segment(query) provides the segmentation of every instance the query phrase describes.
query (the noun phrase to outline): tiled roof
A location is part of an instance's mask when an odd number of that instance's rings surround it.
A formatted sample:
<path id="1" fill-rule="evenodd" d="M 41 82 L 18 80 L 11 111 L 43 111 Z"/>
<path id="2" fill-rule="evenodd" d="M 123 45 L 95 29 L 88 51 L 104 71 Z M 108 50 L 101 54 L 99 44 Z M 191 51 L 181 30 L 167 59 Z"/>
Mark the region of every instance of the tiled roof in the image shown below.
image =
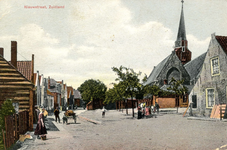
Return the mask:
<path id="1" fill-rule="evenodd" d="M 32 61 L 17 61 L 17 67 L 18 71 L 20 71 L 27 79 L 31 81 L 32 79 Z M 10 62 L 11 64 L 11 61 Z"/>
<path id="2" fill-rule="evenodd" d="M 215 36 L 217 40 L 221 46 L 222 48 L 226 53 L 227 55 L 227 36 Z"/>
<path id="3" fill-rule="evenodd" d="M 143 83 L 146 85 L 152 83 L 155 79 L 156 81 L 156 78 L 159 74 L 166 63 L 171 55 L 168 56 L 154 68 L 148 78 L 146 83 Z"/>
<path id="4" fill-rule="evenodd" d="M 50 90 L 47 90 L 47 95 L 54 96 L 53 93 L 50 92 Z"/>
<path id="5" fill-rule="evenodd" d="M 191 61 L 184 65 L 185 68 L 190 76 L 191 79 L 195 79 L 199 74 L 202 68 L 204 61 L 207 52 L 204 53 Z"/>

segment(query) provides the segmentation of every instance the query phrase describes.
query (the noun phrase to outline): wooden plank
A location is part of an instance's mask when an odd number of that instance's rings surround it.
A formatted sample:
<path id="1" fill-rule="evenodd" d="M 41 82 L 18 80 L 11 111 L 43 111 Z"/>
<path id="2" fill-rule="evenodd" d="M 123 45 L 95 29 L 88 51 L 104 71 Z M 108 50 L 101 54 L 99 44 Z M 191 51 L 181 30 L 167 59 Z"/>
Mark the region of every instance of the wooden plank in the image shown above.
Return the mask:
<path id="1" fill-rule="evenodd" d="M 14 90 L 16 89 L 2 89 L 0 90 L 0 94 L 3 93 L 4 94 L 9 93 L 22 94 L 29 94 L 29 89 L 22 90 L 20 89 Z"/>
<path id="2" fill-rule="evenodd" d="M 211 118 L 213 118 L 217 107 L 217 105 L 214 105 L 212 109 L 212 111 L 210 117 Z"/>
<path id="3" fill-rule="evenodd" d="M 13 100 L 19 100 L 17 101 L 26 100 L 30 100 L 29 97 L 14 97 Z"/>
<path id="4" fill-rule="evenodd" d="M 31 85 L 32 83 L 28 81 L 21 81 L 17 82 L 0 82 L 0 85 Z"/>
<path id="5" fill-rule="evenodd" d="M 12 73 L 2 72 L 4 73 L 0 73 L 0 76 L 21 76 L 19 73 L 15 72 L 16 73 Z"/>
<path id="6" fill-rule="evenodd" d="M 183 115 L 183 117 L 184 117 L 188 109 L 190 104 L 188 104 L 188 106 Z"/>
<path id="7" fill-rule="evenodd" d="M 5 137 L 4 130 L 2 129 L 3 138 L 4 144 L 4 146 L 5 150 L 6 150 L 6 146 Z"/>
<path id="8" fill-rule="evenodd" d="M 0 63 L 0 67 L 5 67 L 10 65 L 6 63 Z"/>
<path id="9" fill-rule="evenodd" d="M 19 101 L 19 105 L 22 105 L 29 104 L 29 101 L 21 101 L 23 102 Z"/>
<path id="10" fill-rule="evenodd" d="M 17 71 L 13 68 L 1 68 L 1 70 L 0 68 L 1 72 L 11 71 L 15 72 Z"/>
<path id="11" fill-rule="evenodd" d="M 25 80 L 25 81 L 27 80 L 23 77 L 1 77 L 1 80 Z"/>
<path id="12" fill-rule="evenodd" d="M 24 86 L 17 85 L 19 86 L 13 85 L 0 85 L 0 91 L 2 87 L 3 88 L 16 89 L 30 89 L 34 86 L 32 85 L 28 86 L 30 85 Z"/>
<path id="13" fill-rule="evenodd" d="M 19 105 L 19 108 L 24 109 L 28 109 L 31 108 L 27 105 Z"/>

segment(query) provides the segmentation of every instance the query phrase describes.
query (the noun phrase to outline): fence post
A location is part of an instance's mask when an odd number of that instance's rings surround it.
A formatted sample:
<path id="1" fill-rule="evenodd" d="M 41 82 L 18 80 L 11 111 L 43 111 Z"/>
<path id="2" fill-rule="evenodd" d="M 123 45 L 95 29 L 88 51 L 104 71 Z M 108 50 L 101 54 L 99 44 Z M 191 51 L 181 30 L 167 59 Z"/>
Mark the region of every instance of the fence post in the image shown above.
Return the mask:
<path id="1" fill-rule="evenodd" d="M 220 120 L 222 120 L 222 105 L 220 105 Z"/>
<path id="2" fill-rule="evenodd" d="M 4 130 L 2 129 L 3 138 L 4 146 L 5 150 L 6 150 L 6 144 L 5 139 Z"/>

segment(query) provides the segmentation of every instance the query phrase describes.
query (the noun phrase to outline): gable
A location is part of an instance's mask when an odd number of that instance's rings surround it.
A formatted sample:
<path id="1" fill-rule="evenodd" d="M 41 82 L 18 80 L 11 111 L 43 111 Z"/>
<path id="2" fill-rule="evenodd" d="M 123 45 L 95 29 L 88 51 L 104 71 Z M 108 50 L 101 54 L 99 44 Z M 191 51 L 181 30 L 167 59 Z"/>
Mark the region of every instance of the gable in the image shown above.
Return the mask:
<path id="1" fill-rule="evenodd" d="M 22 74 L 13 66 L 0 55 L 0 104 L 7 99 L 12 99 L 14 103 L 15 102 L 18 102 L 19 104 L 19 111 L 29 109 L 30 94 L 30 90 L 33 90 L 34 85 Z"/>
<path id="2" fill-rule="evenodd" d="M 148 81 L 144 83 L 145 85 L 150 84 L 152 84 L 157 78 L 157 77 L 160 73 L 164 66 L 168 60 L 170 56 L 171 55 L 168 56 L 156 66 L 154 68 L 150 74 L 147 80 Z"/>
<path id="3" fill-rule="evenodd" d="M 157 77 L 158 82 L 159 80 L 159 85 L 163 86 L 162 85 L 164 84 L 164 80 L 168 80 L 167 81 L 168 84 L 173 76 L 176 80 L 178 80 L 184 79 L 184 84 L 190 84 L 190 77 L 187 71 L 184 67 L 183 65 L 174 51 L 173 51 L 168 60 L 162 69 Z"/>

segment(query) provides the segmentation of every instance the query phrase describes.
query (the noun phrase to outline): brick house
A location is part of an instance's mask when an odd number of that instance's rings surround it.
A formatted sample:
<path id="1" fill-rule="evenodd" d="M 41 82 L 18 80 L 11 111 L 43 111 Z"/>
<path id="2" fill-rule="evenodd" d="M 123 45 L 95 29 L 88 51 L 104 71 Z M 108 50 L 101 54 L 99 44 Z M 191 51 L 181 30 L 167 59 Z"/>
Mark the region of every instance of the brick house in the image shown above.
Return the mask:
<path id="1" fill-rule="evenodd" d="M 209 116 L 214 105 L 225 104 L 227 103 L 227 64 L 227 36 L 217 36 L 214 34 L 212 34 L 209 46 L 206 55 L 201 72 L 198 76 L 198 79 L 190 94 L 190 98 L 189 101 L 194 103 L 193 104 L 193 108 L 197 111 L 197 113 L 204 116 Z"/>

